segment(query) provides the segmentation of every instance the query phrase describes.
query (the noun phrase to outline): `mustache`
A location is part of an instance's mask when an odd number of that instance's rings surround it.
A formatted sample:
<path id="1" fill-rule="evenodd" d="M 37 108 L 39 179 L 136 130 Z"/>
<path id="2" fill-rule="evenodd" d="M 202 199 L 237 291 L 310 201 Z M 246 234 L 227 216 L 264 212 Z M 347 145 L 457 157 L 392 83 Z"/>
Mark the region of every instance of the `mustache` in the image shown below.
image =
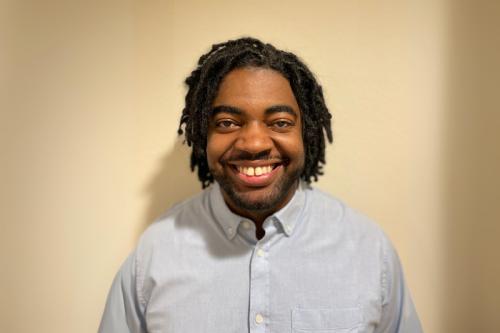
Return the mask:
<path id="1" fill-rule="evenodd" d="M 254 161 L 258 160 L 261 161 L 270 160 L 274 160 L 274 161 L 278 160 L 282 161 L 284 159 L 280 156 L 272 155 L 268 152 L 266 151 L 260 152 L 253 154 L 248 152 L 242 151 L 240 151 L 220 160 L 224 163 L 230 162 L 243 161 Z"/>

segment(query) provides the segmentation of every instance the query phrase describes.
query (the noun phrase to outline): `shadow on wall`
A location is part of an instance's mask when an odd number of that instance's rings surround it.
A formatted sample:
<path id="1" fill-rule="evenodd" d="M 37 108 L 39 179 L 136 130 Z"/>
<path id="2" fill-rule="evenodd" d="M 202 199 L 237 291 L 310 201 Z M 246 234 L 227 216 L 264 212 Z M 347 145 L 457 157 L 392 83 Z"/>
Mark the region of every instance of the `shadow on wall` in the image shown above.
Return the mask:
<path id="1" fill-rule="evenodd" d="M 141 231 L 153 222 L 172 206 L 193 195 L 200 192 L 201 188 L 201 184 L 198 180 L 196 173 L 191 172 L 189 164 L 191 148 L 182 143 L 183 138 L 178 138 L 172 150 L 165 155 L 160 161 L 158 169 L 149 182 L 145 189 L 146 194 L 149 199 L 149 205 L 145 214 Z"/>
<path id="2" fill-rule="evenodd" d="M 444 177 L 446 189 L 445 198 L 447 225 L 446 285 L 444 307 L 446 332 L 462 333 L 469 332 L 491 333 L 500 332 L 500 225 L 500 104 L 498 100 L 500 83 L 500 41 L 496 32 L 499 27 L 500 3 L 496 1 L 480 1 L 476 2 L 454 2 L 451 19 L 449 88 L 447 122 L 447 146 Z"/>

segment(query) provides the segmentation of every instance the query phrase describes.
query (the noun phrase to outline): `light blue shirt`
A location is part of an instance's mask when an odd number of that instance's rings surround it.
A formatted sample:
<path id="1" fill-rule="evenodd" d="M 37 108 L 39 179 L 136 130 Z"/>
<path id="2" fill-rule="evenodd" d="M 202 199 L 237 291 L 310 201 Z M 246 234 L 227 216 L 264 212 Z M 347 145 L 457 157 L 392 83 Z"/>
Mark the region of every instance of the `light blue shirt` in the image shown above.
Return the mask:
<path id="1" fill-rule="evenodd" d="M 405 284 L 399 258 L 381 229 L 365 217 L 329 195 L 302 184 L 285 207 L 264 221 L 265 236 L 260 240 L 256 240 L 254 223 L 231 212 L 224 202 L 219 185 L 215 184 L 196 196 L 174 207 L 144 232 L 136 249 L 123 264 L 112 285 L 99 329 L 100 333 L 148 332 L 153 333 L 219 333 L 264 332 L 281 333 L 386 332 L 417 333 L 422 331 L 416 312 Z"/>

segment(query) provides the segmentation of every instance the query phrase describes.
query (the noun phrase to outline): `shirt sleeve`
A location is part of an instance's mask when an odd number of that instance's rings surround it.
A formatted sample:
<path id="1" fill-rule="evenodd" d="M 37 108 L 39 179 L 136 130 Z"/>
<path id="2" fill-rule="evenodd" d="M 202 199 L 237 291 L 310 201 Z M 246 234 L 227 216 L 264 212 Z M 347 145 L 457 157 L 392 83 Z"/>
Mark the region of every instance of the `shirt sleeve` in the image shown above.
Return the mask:
<path id="1" fill-rule="evenodd" d="M 135 255 L 131 254 L 126 260 L 115 277 L 107 298 L 106 304 L 99 328 L 98 333 L 146 333 L 144 317 L 139 301 L 139 296 L 137 293 L 137 283 Z"/>
<path id="2" fill-rule="evenodd" d="M 380 324 L 377 326 L 376 333 L 422 333 L 423 331 L 417 314 L 409 292 L 405 283 L 401 264 L 397 254 L 388 240 L 385 241 L 384 256 L 382 283 L 382 314 Z"/>

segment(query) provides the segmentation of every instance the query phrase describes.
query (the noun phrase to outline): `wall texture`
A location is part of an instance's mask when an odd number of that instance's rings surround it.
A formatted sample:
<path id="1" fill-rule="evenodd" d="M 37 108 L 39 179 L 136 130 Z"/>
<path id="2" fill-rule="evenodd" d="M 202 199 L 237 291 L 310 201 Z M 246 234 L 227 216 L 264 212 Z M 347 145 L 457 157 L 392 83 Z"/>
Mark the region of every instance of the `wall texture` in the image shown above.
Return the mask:
<path id="1" fill-rule="evenodd" d="M 494 19 L 499 7 L 489 2 L 412 1 L 288 1 L 286 5 L 271 1 L 108 1 L 3 1 L 1 5 L 0 54 L 1 84 L 0 125 L 0 259 L 0 332 L 95 332 L 112 278 L 144 228 L 169 206 L 200 190 L 199 184 L 188 168 L 188 151 L 175 136 L 185 91 L 182 81 L 212 43 L 250 34 L 300 54 L 318 76 L 334 117 L 335 143 L 328 148 L 326 174 L 317 184 L 377 220 L 397 246 L 425 332 L 498 332 L 500 303 L 499 224 L 498 196 L 500 160 L 495 143 L 500 142 L 498 102 L 494 91 L 498 85 L 498 48 L 490 34 L 499 26 Z"/>

